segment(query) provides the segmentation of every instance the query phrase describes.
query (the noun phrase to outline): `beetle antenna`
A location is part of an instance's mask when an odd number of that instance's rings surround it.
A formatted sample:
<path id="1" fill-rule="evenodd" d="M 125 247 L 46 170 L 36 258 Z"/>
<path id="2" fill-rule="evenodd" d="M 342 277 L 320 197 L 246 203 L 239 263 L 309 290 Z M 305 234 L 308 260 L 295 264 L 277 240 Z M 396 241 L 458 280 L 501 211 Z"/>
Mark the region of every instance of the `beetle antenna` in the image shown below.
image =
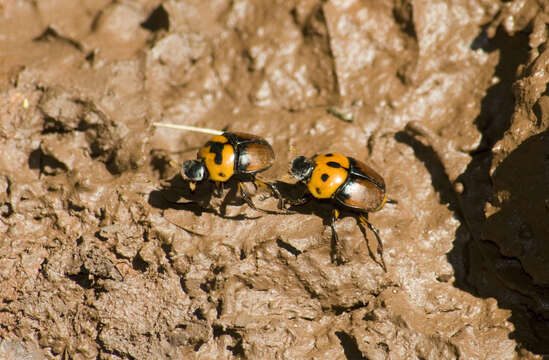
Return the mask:
<path id="1" fill-rule="evenodd" d="M 156 123 L 152 123 L 153 126 L 160 127 L 182 130 L 198 132 L 215 135 L 222 135 L 223 131 L 207 128 L 197 127 L 185 125 L 181 125 L 168 123 L 154 122 Z"/>

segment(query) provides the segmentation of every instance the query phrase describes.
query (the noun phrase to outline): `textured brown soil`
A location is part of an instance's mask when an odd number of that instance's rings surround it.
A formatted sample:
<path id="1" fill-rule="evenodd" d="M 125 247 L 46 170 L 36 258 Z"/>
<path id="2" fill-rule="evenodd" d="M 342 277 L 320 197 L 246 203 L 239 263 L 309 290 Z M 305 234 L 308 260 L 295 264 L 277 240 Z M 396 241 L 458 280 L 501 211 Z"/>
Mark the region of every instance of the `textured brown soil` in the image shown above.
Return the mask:
<path id="1" fill-rule="evenodd" d="M 0 8 L 0 359 L 71 359 L 537 359 L 549 353 L 549 79 L 549 1 L 444 0 L 164 1 L 2 0 Z M 368 163 L 385 177 L 390 197 L 398 201 L 369 216 L 382 235 L 387 273 L 377 263 L 376 240 L 369 231 L 366 240 L 352 213 L 337 222 L 339 242 L 331 243 L 330 204 L 316 201 L 294 209 L 295 215 L 270 215 L 252 210 L 227 186 L 226 217 L 220 214 L 221 199 L 210 197 L 211 184 L 203 183 L 193 195 L 173 164 L 193 157 L 208 135 L 152 128 L 157 121 L 247 132 L 263 136 L 273 145 L 278 162 L 261 177 L 278 183 L 285 198 L 296 198 L 303 189 L 287 176 L 289 162 L 294 156 L 338 151 Z M 260 190 L 252 198 L 259 207 L 276 210 L 276 200 Z M 340 255 L 341 264 L 332 262 L 334 251 Z"/>

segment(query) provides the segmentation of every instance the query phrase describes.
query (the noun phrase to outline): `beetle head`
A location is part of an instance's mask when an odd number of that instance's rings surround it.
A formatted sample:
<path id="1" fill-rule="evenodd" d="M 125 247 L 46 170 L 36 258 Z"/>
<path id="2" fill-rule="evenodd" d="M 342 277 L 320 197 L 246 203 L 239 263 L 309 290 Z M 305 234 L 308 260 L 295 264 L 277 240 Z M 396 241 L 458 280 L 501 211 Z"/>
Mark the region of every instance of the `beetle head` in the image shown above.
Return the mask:
<path id="1" fill-rule="evenodd" d="M 181 174 L 184 179 L 192 182 L 196 182 L 200 181 L 204 179 L 206 175 L 206 169 L 204 163 L 200 161 L 196 160 L 188 160 L 184 162 L 183 161 Z"/>
<path id="2" fill-rule="evenodd" d="M 291 166 L 290 172 L 296 179 L 301 180 L 305 180 L 310 177 L 315 165 L 313 161 L 303 156 L 298 156 L 292 161 Z"/>

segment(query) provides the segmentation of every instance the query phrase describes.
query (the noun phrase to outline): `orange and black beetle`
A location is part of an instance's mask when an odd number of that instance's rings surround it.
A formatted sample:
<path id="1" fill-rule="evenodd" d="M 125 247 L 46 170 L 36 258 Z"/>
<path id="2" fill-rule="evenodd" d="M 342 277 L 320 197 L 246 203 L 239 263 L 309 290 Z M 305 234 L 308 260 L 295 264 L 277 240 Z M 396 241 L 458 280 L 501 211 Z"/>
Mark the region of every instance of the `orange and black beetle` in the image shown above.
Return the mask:
<path id="1" fill-rule="evenodd" d="M 335 200 L 337 204 L 358 213 L 358 220 L 373 232 L 378 242 L 380 251 L 382 251 L 382 243 L 378 231 L 367 219 L 368 213 L 377 211 L 383 208 L 387 200 L 385 181 L 376 171 L 356 159 L 335 153 L 322 154 L 309 159 L 303 156 L 299 156 L 292 161 L 290 172 L 293 176 L 305 184 L 313 197 L 319 199 L 330 199 Z M 340 212 L 335 206 L 332 211 L 331 223 L 333 242 L 338 239 L 335 229 L 335 221 L 339 218 Z M 382 267 L 386 269 L 382 257 Z"/>
<path id="2" fill-rule="evenodd" d="M 226 182 L 234 176 L 237 177 L 238 186 L 243 199 L 255 210 L 262 210 L 255 207 L 249 196 L 241 185 L 241 181 L 250 181 L 259 186 L 268 187 L 279 200 L 279 208 L 282 208 L 282 200 L 278 191 L 273 185 L 262 181 L 255 178 L 255 174 L 267 170 L 273 165 L 275 157 L 273 149 L 267 141 L 257 136 L 241 133 L 225 132 L 212 138 L 198 151 L 197 160 L 187 160 L 182 165 L 182 177 L 190 182 L 191 191 L 195 189 L 195 183 L 209 178 L 216 183 L 217 191 L 221 189 L 222 183 Z"/>

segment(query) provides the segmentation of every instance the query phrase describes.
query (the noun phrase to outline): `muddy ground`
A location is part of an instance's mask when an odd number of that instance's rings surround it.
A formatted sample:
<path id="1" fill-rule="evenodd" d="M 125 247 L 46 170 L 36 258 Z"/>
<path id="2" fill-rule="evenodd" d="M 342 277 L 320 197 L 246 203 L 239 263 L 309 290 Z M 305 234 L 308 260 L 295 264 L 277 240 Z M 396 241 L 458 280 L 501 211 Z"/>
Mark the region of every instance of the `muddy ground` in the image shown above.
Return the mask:
<path id="1" fill-rule="evenodd" d="M 442 0 L 213 1 L 1 0 L 0 11 L 0 358 L 70 359 L 538 359 L 549 352 L 549 94 L 548 1 Z M 212 184 L 204 183 L 192 194 L 173 165 L 194 157 L 207 135 L 152 127 L 158 121 L 253 133 L 271 142 L 278 160 L 261 178 L 278 183 L 285 198 L 298 198 L 303 189 L 288 176 L 288 164 L 294 156 L 338 151 L 368 163 L 385 177 L 390 198 L 396 201 L 368 218 L 380 231 L 387 272 L 381 268 L 376 240 L 368 230 L 366 240 L 352 213 L 337 222 L 338 243 L 331 242 L 330 203 L 315 201 L 295 208 L 292 215 L 266 214 L 252 210 L 228 185 L 225 217 L 220 212 L 222 199 L 211 196 Z M 276 200 L 267 192 L 248 186 L 258 207 L 276 210 Z"/>

